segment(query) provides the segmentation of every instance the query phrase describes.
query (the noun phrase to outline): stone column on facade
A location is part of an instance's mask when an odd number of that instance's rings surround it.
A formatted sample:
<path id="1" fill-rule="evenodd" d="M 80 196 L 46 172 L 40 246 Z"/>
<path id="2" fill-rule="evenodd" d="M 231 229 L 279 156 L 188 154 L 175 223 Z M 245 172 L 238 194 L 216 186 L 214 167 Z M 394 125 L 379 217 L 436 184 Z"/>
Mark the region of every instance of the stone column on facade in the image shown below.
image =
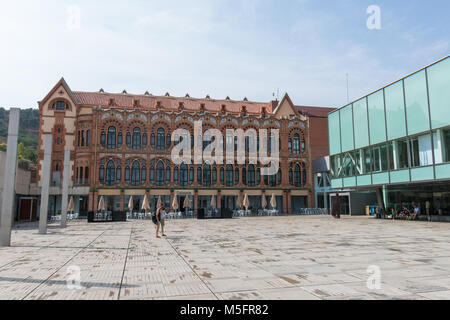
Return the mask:
<path id="1" fill-rule="evenodd" d="M 290 191 L 288 191 L 287 194 L 287 210 L 288 214 L 292 214 L 292 196 Z"/>
<path id="2" fill-rule="evenodd" d="M 199 199 L 198 190 L 195 190 L 194 197 L 194 216 L 197 216 L 198 214 L 198 205 Z"/>
<path id="3" fill-rule="evenodd" d="M 173 190 L 171 190 L 170 195 L 170 211 L 174 210 L 173 209 L 173 203 L 176 195 L 175 194 Z"/>
<path id="4" fill-rule="evenodd" d="M 96 191 L 98 190 L 94 191 L 93 196 L 93 210 L 94 212 L 98 210 L 98 191 Z"/>
<path id="5" fill-rule="evenodd" d="M 67 219 L 68 197 L 68 193 L 70 177 L 70 150 L 65 150 L 64 155 L 63 179 L 62 193 L 61 220 L 61 228 L 66 228 L 67 226 Z"/>
<path id="6" fill-rule="evenodd" d="M 11 230 L 13 219 L 13 211 L 14 201 L 17 160 L 18 134 L 19 129 L 20 109 L 11 107 L 9 117 L 9 123 L 7 143 L 7 148 L 5 169 L 4 176 L 4 183 L 2 195 L 2 200 L 0 216 L 0 246 L 10 246 L 11 240 Z"/>
<path id="7" fill-rule="evenodd" d="M 125 194 L 124 190 L 121 190 L 120 197 L 120 211 L 122 211 L 123 213 L 125 206 Z"/>
<path id="8" fill-rule="evenodd" d="M 287 192 L 285 191 L 283 191 L 283 213 L 287 213 L 288 212 L 287 208 L 288 210 L 288 207 Z"/>
<path id="9" fill-rule="evenodd" d="M 88 211 L 94 211 L 94 204 L 93 206 L 94 198 L 94 192 L 92 191 L 89 192 L 88 205 Z"/>
<path id="10" fill-rule="evenodd" d="M 222 201 L 221 197 L 222 198 L 221 194 L 221 190 L 219 190 L 217 194 L 216 205 L 219 210 L 220 211 L 222 207 L 222 204 L 221 199 Z"/>
<path id="11" fill-rule="evenodd" d="M 41 204 L 40 208 L 39 229 L 39 234 L 46 234 L 47 232 L 48 205 L 49 199 L 50 180 L 51 168 L 51 162 L 52 150 L 53 136 L 50 134 L 44 134 L 44 157 L 42 169 L 42 175 L 41 179 L 42 183 L 41 190 Z"/>

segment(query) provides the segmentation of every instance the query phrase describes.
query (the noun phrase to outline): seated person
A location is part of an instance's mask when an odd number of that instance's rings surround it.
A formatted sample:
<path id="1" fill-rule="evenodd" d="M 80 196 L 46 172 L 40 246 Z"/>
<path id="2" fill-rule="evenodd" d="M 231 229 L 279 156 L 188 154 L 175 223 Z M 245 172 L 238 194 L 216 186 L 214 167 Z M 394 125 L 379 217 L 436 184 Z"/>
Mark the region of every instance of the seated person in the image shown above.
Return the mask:
<path id="1" fill-rule="evenodd" d="M 415 220 L 416 220 L 417 216 L 420 216 L 421 210 L 420 212 L 420 207 L 417 206 L 419 205 L 414 205 L 414 210 L 412 214 L 411 215 L 412 219 Z"/>
<path id="2" fill-rule="evenodd" d="M 409 217 L 411 216 L 411 212 L 409 210 L 406 206 L 403 206 L 399 214 L 399 217 L 404 217 L 402 218 Z"/>

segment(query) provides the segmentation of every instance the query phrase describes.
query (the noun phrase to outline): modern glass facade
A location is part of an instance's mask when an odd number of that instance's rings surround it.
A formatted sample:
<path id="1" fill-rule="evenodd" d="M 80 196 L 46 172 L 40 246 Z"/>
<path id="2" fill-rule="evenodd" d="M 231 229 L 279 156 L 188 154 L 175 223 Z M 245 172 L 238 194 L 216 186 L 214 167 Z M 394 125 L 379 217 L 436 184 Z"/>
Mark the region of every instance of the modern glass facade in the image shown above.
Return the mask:
<path id="1" fill-rule="evenodd" d="M 345 188 L 365 188 L 424 182 L 444 182 L 450 180 L 450 56 L 437 62 L 373 93 L 337 110 L 329 115 L 329 126 L 332 185 L 334 189 Z"/>

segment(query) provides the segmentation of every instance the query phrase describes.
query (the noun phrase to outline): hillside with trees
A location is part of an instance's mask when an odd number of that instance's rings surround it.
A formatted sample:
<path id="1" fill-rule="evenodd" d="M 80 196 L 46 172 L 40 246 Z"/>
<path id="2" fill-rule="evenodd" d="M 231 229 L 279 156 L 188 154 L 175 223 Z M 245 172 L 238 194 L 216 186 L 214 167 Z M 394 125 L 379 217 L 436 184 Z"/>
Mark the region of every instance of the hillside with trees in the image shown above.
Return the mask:
<path id="1" fill-rule="evenodd" d="M 38 137 L 39 131 L 39 109 L 22 109 L 20 113 L 19 132 L 18 159 L 21 160 L 27 160 L 35 164 L 37 160 Z M 6 145 L 8 132 L 9 110 L 5 110 L 4 108 L 0 108 L 0 151 L 6 151 Z"/>

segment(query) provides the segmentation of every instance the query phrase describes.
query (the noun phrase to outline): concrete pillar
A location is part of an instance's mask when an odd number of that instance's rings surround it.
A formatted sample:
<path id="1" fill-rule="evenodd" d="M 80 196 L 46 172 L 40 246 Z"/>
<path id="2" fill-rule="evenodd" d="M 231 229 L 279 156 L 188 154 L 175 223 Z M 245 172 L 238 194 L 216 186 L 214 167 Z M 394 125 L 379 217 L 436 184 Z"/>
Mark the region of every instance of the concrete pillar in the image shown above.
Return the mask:
<path id="1" fill-rule="evenodd" d="M 124 211 L 125 209 L 125 194 L 124 190 L 121 190 L 120 199 L 120 211 Z"/>
<path id="2" fill-rule="evenodd" d="M 217 207 L 219 210 L 220 211 L 222 207 L 222 201 L 221 190 L 219 190 L 217 194 L 216 203 Z"/>
<path id="3" fill-rule="evenodd" d="M 4 177 L 4 183 L 2 197 L 2 203 L 0 217 L 0 246 L 10 246 L 11 242 L 11 230 L 13 219 L 13 210 L 15 194 L 16 166 L 17 168 L 17 155 L 18 137 L 20 113 L 20 109 L 15 108 L 11 108 L 9 115 L 9 125 L 7 143 L 7 150 Z"/>
<path id="4" fill-rule="evenodd" d="M 287 208 L 287 212 L 288 214 L 292 214 L 292 205 L 291 203 L 292 199 L 291 192 L 288 192 L 287 195 L 287 201 L 288 203 Z"/>
<path id="5" fill-rule="evenodd" d="M 67 217 L 68 197 L 68 193 L 70 177 L 70 150 L 65 150 L 64 162 L 63 177 L 62 195 L 61 214 L 61 228 L 66 228 L 67 226 Z"/>
<path id="6" fill-rule="evenodd" d="M 383 192 L 381 188 L 377 188 L 376 191 L 378 203 L 378 207 L 379 205 L 380 209 L 384 209 L 385 211 L 385 205 L 384 201 Z"/>
<path id="7" fill-rule="evenodd" d="M 198 214 L 198 203 L 199 197 L 197 189 L 194 194 L 194 216 L 197 216 Z"/>
<path id="8" fill-rule="evenodd" d="M 42 175 L 41 179 L 42 183 L 41 196 L 40 217 L 39 222 L 39 234 L 46 234 L 47 232 L 48 205 L 49 199 L 50 177 L 51 165 L 52 147 L 53 139 L 51 134 L 44 134 L 44 158 L 42 170 Z"/>

